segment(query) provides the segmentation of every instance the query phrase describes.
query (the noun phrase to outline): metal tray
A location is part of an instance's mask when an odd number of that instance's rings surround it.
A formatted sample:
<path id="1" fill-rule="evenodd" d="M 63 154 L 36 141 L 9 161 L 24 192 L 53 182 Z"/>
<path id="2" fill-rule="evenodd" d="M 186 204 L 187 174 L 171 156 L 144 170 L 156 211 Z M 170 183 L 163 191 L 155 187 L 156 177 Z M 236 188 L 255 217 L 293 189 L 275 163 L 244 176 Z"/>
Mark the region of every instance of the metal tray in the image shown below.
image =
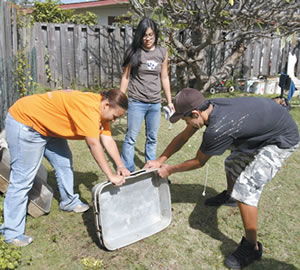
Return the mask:
<path id="1" fill-rule="evenodd" d="M 102 246 L 108 250 L 115 250 L 150 236 L 166 228 L 171 222 L 171 201 L 168 180 L 160 178 L 156 169 L 152 170 L 141 170 L 134 173 L 130 176 L 126 178 L 126 183 L 120 187 L 114 186 L 111 182 L 106 182 L 98 184 L 92 189 L 96 230 L 99 241 Z"/>

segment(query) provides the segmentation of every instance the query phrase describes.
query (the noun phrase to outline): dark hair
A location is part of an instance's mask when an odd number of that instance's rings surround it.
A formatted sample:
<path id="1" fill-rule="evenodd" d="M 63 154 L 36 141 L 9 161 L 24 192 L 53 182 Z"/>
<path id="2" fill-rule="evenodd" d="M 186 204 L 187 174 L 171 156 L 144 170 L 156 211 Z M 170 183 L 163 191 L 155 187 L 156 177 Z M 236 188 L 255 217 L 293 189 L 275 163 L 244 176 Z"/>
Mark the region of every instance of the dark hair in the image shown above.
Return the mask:
<path id="1" fill-rule="evenodd" d="M 146 17 L 145 16 L 140 22 L 137 27 L 133 40 L 130 46 L 126 51 L 124 60 L 123 67 L 126 67 L 129 63 L 131 67 L 131 73 L 134 74 L 138 71 L 137 70 L 141 63 L 141 51 L 143 43 L 143 38 L 146 32 L 149 27 L 154 31 L 155 35 L 155 40 L 154 44 L 157 45 L 158 37 L 158 29 L 156 24 L 153 20 Z"/>
<path id="2" fill-rule="evenodd" d="M 128 108 L 128 101 L 127 97 L 123 92 L 118 89 L 112 89 L 108 91 L 103 91 L 101 92 L 102 100 L 108 100 L 111 107 L 112 106 L 114 108 L 118 106 L 119 106 L 125 110 L 129 109 Z"/>
<path id="3" fill-rule="evenodd" d="M 202 105 L 199 106 L 195 108 L 189 112 L 183 115 L 185 116 L 192 117 L 193 114 L 192 111 L 197 110 L 201 111 L 202 112 L 209 108 L 209 105 L 212 103 L 208 100 L 205 100 Z"/>

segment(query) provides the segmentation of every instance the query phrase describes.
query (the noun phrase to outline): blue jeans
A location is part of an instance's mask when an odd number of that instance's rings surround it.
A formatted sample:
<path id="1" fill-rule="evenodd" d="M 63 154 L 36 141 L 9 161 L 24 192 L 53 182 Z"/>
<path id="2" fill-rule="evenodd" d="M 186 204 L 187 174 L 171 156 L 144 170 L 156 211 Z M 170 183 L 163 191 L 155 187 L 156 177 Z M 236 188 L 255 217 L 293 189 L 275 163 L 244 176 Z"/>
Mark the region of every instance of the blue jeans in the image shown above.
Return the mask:
<path id="1" fill-rule="evenodd" d="M 146 103 L 129 98 L 129 103 L 127 115 L 127 131 L 125 139 L 123 144 L 121 157 L 127 169 L 132 172 L 135 170 L 134 161 L 134 154 L 136 141 L 143 121 L 145 119 L 146 132 L 145 155 L 145 161 L 157 159 L 156 158 L 157 139 L 160 123 L 161 107 L 161 103 Z"/>
<path id="2" fill-rule="evenodd" d="M 4 236 L 6 241 L 8 241 L 24 234 L 25 230 L 25 224 L 28 199 L 28 193 L 32 187 L 35 176 L 41 164 L 44 154 L 54 168 L 60 194 L 60 209 L 64 210 L 71 211 L 81 202 L 78 194 L 74 194 L 73 189 L 74 181 L 72 163 L 72 154 L 65 139 L 46 137 L 37 132 L 33 129 L 17 121 L 8 113 L 5 124 L 6 138 L 10 153 L 11 164 L 10 181 L 4 201 L 4 222 L 1 227 L 1 232 Z"/>

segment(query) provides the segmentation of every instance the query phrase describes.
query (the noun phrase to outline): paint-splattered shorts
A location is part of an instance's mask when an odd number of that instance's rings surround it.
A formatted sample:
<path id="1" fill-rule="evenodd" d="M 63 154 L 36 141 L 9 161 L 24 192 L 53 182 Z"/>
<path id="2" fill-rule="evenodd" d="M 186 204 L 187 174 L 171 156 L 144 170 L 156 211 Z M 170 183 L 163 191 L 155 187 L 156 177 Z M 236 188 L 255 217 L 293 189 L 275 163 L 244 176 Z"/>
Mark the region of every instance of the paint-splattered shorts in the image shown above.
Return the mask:
<path id="1" fill-rule="evenodd" d="M 232 182 L 233 186 L 231 196 L 235 199 L 250 206 L 257 206 L 264 186 L 267 183 L 273 178 L 281 167 L 284 161 L 297 149 L 298 145 L 288 149 L 283 149 L 279 148 L 275 145 L 268 145 L 251 154 L 232 149 L 231 154 L 225 159 L 225 169 L 228 180 Z"/>

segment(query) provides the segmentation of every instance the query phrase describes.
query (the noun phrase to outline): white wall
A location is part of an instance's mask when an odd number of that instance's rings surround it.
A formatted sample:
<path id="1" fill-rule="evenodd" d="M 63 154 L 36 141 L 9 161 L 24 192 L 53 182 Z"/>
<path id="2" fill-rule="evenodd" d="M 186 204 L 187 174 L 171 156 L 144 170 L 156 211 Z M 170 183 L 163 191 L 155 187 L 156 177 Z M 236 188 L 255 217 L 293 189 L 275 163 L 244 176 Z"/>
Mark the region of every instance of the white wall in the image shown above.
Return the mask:
<path id="1" fill-rule="evenodd" d="M 96 7 L 92 8 L 76 9 L 75 13 L 84 13 L 88 11 L 91 12 L 95 13 L 98 17 L 98 24 L 103 25 L 108 25 L 108 17 L 111 16 L 120 16 L 126 14 L 127 14 L 128 9 L 128 5 L 118 5 L 120 6 Z"/>

